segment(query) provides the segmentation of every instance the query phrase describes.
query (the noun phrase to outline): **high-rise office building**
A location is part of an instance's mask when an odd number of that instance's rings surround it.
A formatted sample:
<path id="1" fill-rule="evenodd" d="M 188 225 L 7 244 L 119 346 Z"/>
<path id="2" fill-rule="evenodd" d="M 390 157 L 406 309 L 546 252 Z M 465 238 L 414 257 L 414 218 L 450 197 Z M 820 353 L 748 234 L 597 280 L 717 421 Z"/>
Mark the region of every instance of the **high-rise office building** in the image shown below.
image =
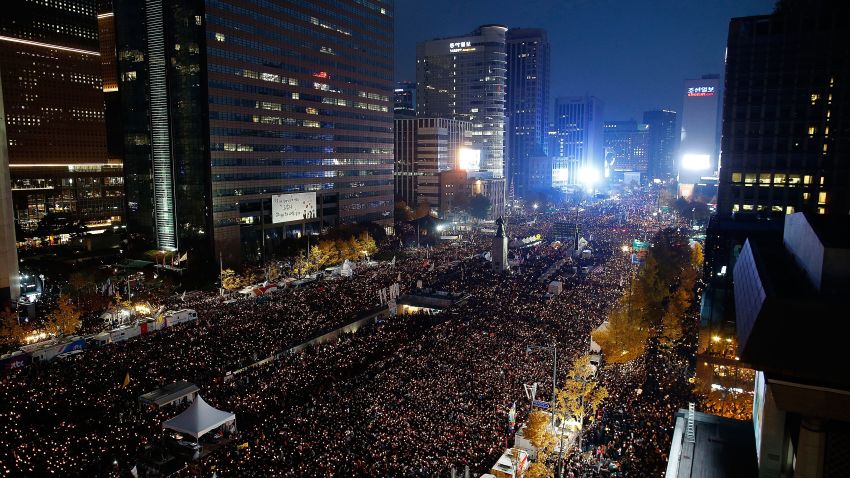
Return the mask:
<path id="1" fill-rule="evenodd" d="M 415 117 L 416 113 L 416 83 L 414 82 L 405 81 L 397 83 L 393 93 L 394 103 L 393 110 L 395 118 Z"/>
<path id="2" fill-rule="evenodd" d="M 730 23 L 726 63 L 722 150 L 719 191 L 718 214 L 727 217 L 737 211 L 783 214 L 798 211 L 844 215 L 850 213 L 850 163 L 846 158 L 850 142 L 850 87 L 845 79 L 850 77 L 850 50 L 840 46 L 850 43 L 846 7 L 840 2 L 820 0 L 810 2 L 786 1 L 771 15 L 732 19 Z"/>
<path id="3" fill-rule="evenodd" d="M 633 120 L 619 121 L 604 122 L 603 127 L 605 158 L 605 169 L 607 173 L 620 172 L 636 172 L 646 175 L 648 168 L 649 136 L 649 125 L 639 124 Z"/>
<path id="4" fill-rule="evenodd" d="M 549 136 L 549 155 L 553 157 L 556 164 L 552 174 L 560 179 L 552 179 L 559 183 L 578 184 L 580 172 L 584 169 L 591 169 L 601 174 L 603 166 L 603 104 L 600 99 L 592 96 L 579 96 L 577 97 L 560 97 L 556 99 L 554 129 Z"/>
<path id="5" fill-rule="evenodd" d="M 461 164 L 462 160 L 467 160 L 472 154 L 475 158 L 481 153 L 471 149 L 471 123 L 447 118 L 396 118 L 395 123 L 395 165 L 394 172 L 396 197 L 404 200 L 409 206 L 415 208 L 424 201 L 434 210 L 438 210 L 440 203 L 440 188 L 439 173 L 444 171 L 473 168 L 477 170 L 478 164 Z"/>
<path id="6" fill-rule="evenodd" d="M 2 80 L 2 75 L 0 75 L 0 311 L 4 308 L 4 303 L 8 300 L 14 300 L 18 298 L 20 291 L 20 283 L 14 223 L 15 225 L 9 169 L 5 114 L 2 98 L 3 89 Z"/>
<path id="7" fill-rule="evenodd" d="M 472 122 L 473 143 L 482 152 L 481 168 L 492 173 L 493 177 L 504 177 L 504 147 L 506 92 L 506 51 L 505 40 L 507 27 L 499 25 L 484 25 L 466 35 L 432 40 L 417 45 L 417 117 L 440 117 Z"/>
<path id="8" fill-rule="evenodd" d="M 662 109 L 644 112 L 643 117 L 643 123 L 649 125 L 649 154 L 648 158 L 649 168 L 649 174 L 651 178 L 666 179 L 672 178 L 675 174 L 675 153 L 677 148 L 679 135 L 676 129 L 677 115 L 675 111 Z"/>
<path id="9" fill-rule="evenodd" d="M 693 191 L 692 186 L 700 182 L 703 177 L 715 177 L 718 167 L 719 128 L 718 128 L 720 101 L 720 80 L 718 75 L 704 75 L 699 79 L 689 79 L 684 82 L 682 117 L 680 140 L 678 169 L 678 180 L 681 194 L 688 196 Z"/>
<path id="10" fill-rule="evenodd" d="M 389 228 L 392 224 L 393 198 L 392 70 L 393 2 L 383 0 L 342 4 L 312 1 L 128 0 L 117 3 L 115 10 L 121 99 L 125 125 L 125 156 L 130 230 L 144 235 L 159 248 L 189 251 L 189 261 L 207 265 L 221 257 L 226 265 L 263 259 L 283 239 L 339 224 L 373 222 Z"/>
<path id="11" fill-rule="evenodd" d="M 123 161 L 123 146 L 124 138 L 122 124 L 121 101 L 118 89 L 118 73 L 114 10 L 113 4 L 115 0 L 98 0 L 97 7 L 98 36 L 105 106 L 107 153 L 108 159 Z"/>
<path id="12" fill-rule="evenodd" d="M 23 236 L 59 236 L 64 232 L 77 232 L 82 224 L 88 230 L 103 229 L 121 221 L 123 216 L 123 194 L 121 161 L 108 158 L 100 48 L 98 41 L 98 20 L 95 0 L 80 0 L 72 2 L 41 2 L 13 0 L 3 6 L 4 14 L 0 16 L 0 63 L 13 203 L 17 223 Z"/>
<path id="13" fill-rule="evenodd" d="M 507 116 L 506 161 L 505 174 L 509 191 L 513 191 L 516 196 L 523 197 L 533 188 L 534 178 L 539 177 L 535 172 L 546 169 L 545 143 L 547 135 L 549 96 L 550 47 L 545 30 L 534 28 L 514 28 L 507 31 Z"/>

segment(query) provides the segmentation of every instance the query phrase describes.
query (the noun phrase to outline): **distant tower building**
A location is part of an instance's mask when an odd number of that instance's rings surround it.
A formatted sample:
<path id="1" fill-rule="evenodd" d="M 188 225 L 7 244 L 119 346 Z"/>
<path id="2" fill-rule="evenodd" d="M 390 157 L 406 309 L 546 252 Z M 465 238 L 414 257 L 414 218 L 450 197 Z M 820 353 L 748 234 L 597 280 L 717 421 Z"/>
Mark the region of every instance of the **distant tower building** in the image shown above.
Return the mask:
<path id="1" fill-rule="evenodd" d="M 394 103 L 393 110 L 395 118 L 411 118 L 416 116 L 416 82 L 404 81 L 406 82 L 398 82 L 394 91 Z"/>
<path id="2" fill-rule="evenodd" d="M 685 80 L 684 87 L 681 132 L 681 140 L 677 168 L 680 194 L 687 197 L 693 190 L 693 185 L 700 182 L 701 178 L 716 176 L 718 168 L 720 93 L 720 82 L 719 75 L 705 75 L 701 78 Z"/>
<path id="3" fill-rule="evenodd" d="M 417 44 L 417 88 L 416 109 L 418 117 L 441 117 L 473 122 L 473 142 L 481 151 L 481 169 L 491 172 L 494 178 L 504 177 L 504 150 L 506 83 L 506 51 L 505 42 L 507 27 L 499 25 L 484 25 L 467 35 L 433 40 Z"/>
<path id="4" fill-rule="evenodd" d="M 675 169 L 675 151 L 678 143 L 676 130 L 677 112 L 669 110 L 656 110 L 644 112 L 642 121 L 649 126 L 649 151 L 648 160 L 650 177 L 662 179 L 674 177 Z"/>
<path id="5" fill-rule="evenodd" d="M 394 170 L 395 196 L 402 199 L 411 207 L 415 209 L 421 202 L 427 202 L 432 209 L 438 209 L 440 204 L 440 189 L 439 172 L 460 168 L 462 149 L 470 147 L 471 141 L 471 123 L 445 118 L 396 118 L 394 122 L 395 148 L 395 163 Z"/>
<path id="6" fill-rule="evenodd" d="M 509 270 L 508 257 L 508 239 L 504 229 L 504 222 L 501 216 L 496 220 L 497 230 L 493 240 L 491 253 L 493 269 L 498 272 Z"/>
<path id="7" fill-rule="evenodd" d="M 544 153 L 547 134 L 546 128 L 548 119 L 549 91 L 550 48 L 545 30 L 537 28 L 515 28 L 507 31 L 507 107 L 506 138 L 506 164 L 505 171 L 508 191 L 514 190 L 516 196 L 523 197 L 533 188 L 535 171 L 545 167 L 547 162 Z"/>
<path id="8" fill-rule="evenodd" d="M 0 80 L 0 310 L 5 301 L 10 299 L 14 300 L 18 298 L 20 289 L 17 253 L 16 249 L 15 226 L 9 170 L 9 160 L 7 147 L 6 124 L 4 110 L 2 80 Z"/>
<path id="9" fill-rule="evenodd" d="M 579 171 L 584 168 L 592 168 L 598 171 L 602 169 L 603 157 L 603 127 L 602 118 L 603 104 L 600 99 L 592 96 L 580 96 L 578 97 L 561 97 L 556 99 L 555 108 L 555 127 L 554 134 L 550 134 L 549 155 L 555 158 L 556 163 L 565 164 L 567 171 L 569 184 L 577 184 Z"/>
<path id="10" fill-rule="evenodd" d="M 639 172 L 642 176 L 646 174 L 648 168 L 649 126 L 631 121 L 616 121 L 604 123 L 604 142 L 606 166 L 606 173 L 610 168 L 610 172 Z"/>

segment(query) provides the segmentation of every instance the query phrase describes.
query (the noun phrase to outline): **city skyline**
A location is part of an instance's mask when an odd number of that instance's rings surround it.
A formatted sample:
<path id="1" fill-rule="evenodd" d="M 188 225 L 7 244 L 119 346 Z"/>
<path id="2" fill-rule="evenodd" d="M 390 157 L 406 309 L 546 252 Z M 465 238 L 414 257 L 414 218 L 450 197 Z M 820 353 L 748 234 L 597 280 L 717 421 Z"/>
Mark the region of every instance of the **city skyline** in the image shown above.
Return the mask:
<path id="1" fill-rule="evenodd" d="M 723 71 L 724 49 L 730 18 L 770 14 L 774 7 L 774 0 L 753 0 L 745 2 L 723 1 L 711 6 L 695 2 L 659 1 L 651 10 L 635 1 L 615 5 L 610 1 L 590 2 L 585 0 L 512 2 L 505 0 L 490 1 L 480 14 L 473 7 L 475 2 L 455 2 L 438 0 L 431 2 L 396 2 L 395 81 L 415 81 L 415 44 L 436 38 L 452 36 L 484 24 L 503 24 L 510 28 L 542 28 L 548 33 L 551 46 L 551 74 L 550 111 L 557 96 L 593 95 L 600 98 L 606 103 L 605 120 L 640 120 L 644 111 L 659 109 L 681 110 L 682 102 L 679 91 L 683 80 Z M 564 25 L 577 26 L 577 33 L 571 33 Z M 582 65 L 581 72 L 575 72 L 575 64 Z M 565 14 L 572 20 L 564 23 Z M 591 41 L 581 41 L 588 35 Z"/>

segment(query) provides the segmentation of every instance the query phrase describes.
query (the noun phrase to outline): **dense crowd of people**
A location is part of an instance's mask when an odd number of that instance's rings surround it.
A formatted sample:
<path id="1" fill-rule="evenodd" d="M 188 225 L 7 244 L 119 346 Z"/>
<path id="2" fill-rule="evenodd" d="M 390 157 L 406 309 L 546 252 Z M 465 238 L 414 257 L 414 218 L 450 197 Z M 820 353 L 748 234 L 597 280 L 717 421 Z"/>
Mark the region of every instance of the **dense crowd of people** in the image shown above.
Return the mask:
<path id="1" fill-rule="evenodd" d="M 91 350 L 79 356 L 4 376 L 0 398 L 0 474 L 127 475 L 147 449 L 163 441 L 162 422 L 183 408 L 139 409 L 138 396 L 178 379 L 197 383 L 206 402 L 237 415 L 237 431 L 233 441 L 193 465 L 191 472 L 206 476 L 346 476 L 413 477 L 450 476 L 451 470 L 468 468 L 477 475 L 488 470 L 514 438 L 507 411 L 516 403 L 520 424 L 530 409 L 522 385 L 539 382 L 538 398 L 548 399 L 553 364 L 551 353 L 530 350 L 528 345 L 557 345 L 559 381 L 563 381 L 572 361 L 589 350 L 590 332 L 601 324 L 627 284 L 631 265 L 620 246 L 658 225 L 645 220 L 650 202 L 642 195 L 571 210 L 512 218 L 508 233 L 520 237 L 541 233 L 546 240 L 535 246 L 512 251 L 513 273 L 496 275 L 482 256 L 491 238 L 484 236 L 466 243 L 419 249 L 392 263 L 361 269 L 350 279 L 338 278 L 272 294 L 268 300 L 224 304 L 219 298 L 198 293 L 169 305 L 195 308 L 201 320 L 117 345 Z M 600 419 L 588 429 L 585 447 L 567 456 L 568 470 L 574 474 L 619 472 L 629 476 L 647 476 L 661 471 L 672 432 L 673 410 L 686 404 L 688 389 L 657 386 L 652 377 L 666 372 L 650 361 L 628 368 L 606 368 L 600 378 L 612 395 L 603 405 Z M 269 363 L 228 377 L 229 373 L 346 323 L 379 305 L 377 290 L 398 282 L 403 293 L 413 291 L 420 280 L 427 287 L 464 294 L 467 298 L 438 315 L 419 314 L 381 320 L 327 344 L 311 346 L 301 353 L 279 355 Z M 577 213 L 593 257 L 574 259 L 570 245 L 551 242 L 552 222 L 573 219 Z M 562 280 L 565 292 L 553 297 L 545 294 L 548 280 Z"/>

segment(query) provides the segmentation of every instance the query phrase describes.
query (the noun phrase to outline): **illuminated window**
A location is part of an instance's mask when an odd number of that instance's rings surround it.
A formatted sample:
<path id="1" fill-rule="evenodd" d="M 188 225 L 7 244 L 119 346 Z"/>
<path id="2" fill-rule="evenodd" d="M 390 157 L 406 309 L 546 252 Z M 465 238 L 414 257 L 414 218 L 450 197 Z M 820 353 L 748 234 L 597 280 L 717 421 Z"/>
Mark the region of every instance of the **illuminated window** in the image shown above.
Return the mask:
<path id="1" fill-rule="evenodd" d="M 808 129 L 808 134 L 810 135 L 814 135 L 816 132 L 816 128 L 814 126 L 810 126 Z"/>
<path id="2" fill-rule="evenodd" d="M 292 99 L 297 100 L 301 97 L 300 96 L 298 92 L 293 92 L 292 95 Z"/>
<path id="3" fill-rule="evenodd" d="M 775 185 L 780 185 L 784 186 L 785 178 L 785 174 L 781 173 L 776 173 L 778 174 L 774 174 L 774 181 L 773 181 Z"/>
<path id="4" fill-rule="evenodd" d="M 732 208 L 732 212 L 738 212 L 740 210 L 740 206 L 738 204 L 734 204 Z"/>
<path id="5" fill-rule="evenodd" d="M 224 42 L 225 40 L 225 35 L 222 33 L 215 33 L 215 37 L 216 41 L 220 42 Z"/>
<path id="6" fill-rule="evenodd" d="M 800 183 L 800 175 L 798 174 L 791 174 L 789 175 L 788 176 L 788 184 L 794 186 L 792 185 L 796 185 Z"/>
<path id="7" fill-rule="evenodd" d="M 825 205 L 827 202 L 827 193 L 822 191 L 823 192 L 819 192 L 818 197 L 818 204 L 821 205 Z"/>
<path id="8" fill-rule="evenodd" d="M 786 209 L 786 214 L 792 214 L 795 212 L 795 208 L 791 206 L 787 206 Z"/>
<path id="9" fill-rule="evenodd" d="M 812 183 L 812 176 L 810 175 L 804 175 L 803 178 L 803 183 L 807 185 Z"/>
<path id="10" fill-rule="evenodd" d="M 817 209 L 817 213 L 820 215 L 822 215 L 826 214 L 826 208 L 822 207 L 818 207 Z"/>
<path id="11" fill-rule="evenodd" d="M 825 144 L 823 146 L 823 151 L 825 154 L 828 150 L 828 146 L 829 145 Z"/>
<path id="12" fill-rule="evenodd" d="M 803 200 L 809 200 L 810 196 L 810 193 L 806 192 L 807 193 L 803 193 L 802 198 L 803 196 Z"/>
<path id="13" fill-rule="evenodd" d="M 822 176 L 821 178 L 820 176 L 819 183 L 821 186 L 824 185 L 825 181 L 825 177 Z"/>
<path id="14" fill-rule="evenodd" d="M 733 172 L 732 175 L 732 182 L 735 183 L 740 183 L 742 180 L 742 173 L 738 172 Z"/>
<path id="15" fill-rule="evenodd" d="M 771 175 L 768 173 L 763 173 L 759 175 L 759 183 L 763 185 L 769 185 L 771 181 Z"/>
<path id="16" fill-rule="evenodd" d="M 746 211 L 752 211 L 753 209 L 753 205 L 751 204 L 744 204 L 743 206 L 743 210 Z"/>
<path id="17" fill-rule="evenodd" d="M 745 183 L 750 184 L 752 184 L 756 182 L 756 174 L 752 173 L 746 173 L 745 176 Z"/>

